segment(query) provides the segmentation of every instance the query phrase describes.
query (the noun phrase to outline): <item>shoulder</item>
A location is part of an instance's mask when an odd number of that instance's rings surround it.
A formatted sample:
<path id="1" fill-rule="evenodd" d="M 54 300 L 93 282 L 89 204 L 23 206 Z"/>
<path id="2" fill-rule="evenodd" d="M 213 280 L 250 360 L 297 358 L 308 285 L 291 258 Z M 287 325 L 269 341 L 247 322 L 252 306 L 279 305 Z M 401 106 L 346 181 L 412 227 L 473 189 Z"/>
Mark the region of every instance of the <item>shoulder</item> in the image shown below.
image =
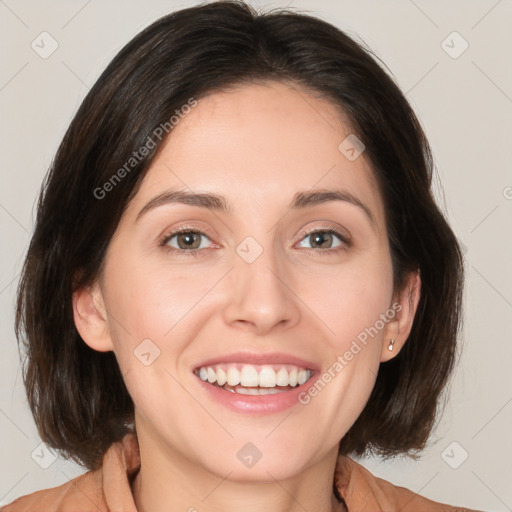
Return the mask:
<path id="1" fill-rule="evenodd" d="M 38 491 L 18 498 L 9 504 L 0 508 L 0 512 L 32 512 L 36 511 L 43 512 L 97 512 L 105 509 L 101 475 L 101 470 L 90 471 L 79 476 L 62 485 L 55 487 Z"/>
<path id="2" fill-rule="evenodd" d="M 337 463 L 335 477 L 335 483 L 341 496 L 343 496 L 350 512 L 392 512 L 396 511 L 405 512 L 416 512 L 420 510 L 424 512 L 482 512 L 458 506 L 440 503 L 426 498 L 404 487 L 396 486 L 385 480 L 375 476 L 363 466 L 349 457 L 339 456 Z"/>
<path id="3" fill-rule="evenodd" d="M 18 498 L 9 504 L 0 508 L 0 512 L 94 512 L 112 510 L 137 511 L 131 495 L 130 484 L 130 479 L 140 467 L 140 458 L 137 438 L 132 434 L 127 434 L 122 440 L 113 443 L 103 455 L 102 464 L 98 469 L 84 473 L 66 483 L 56 487 L 38 491 Z"/>

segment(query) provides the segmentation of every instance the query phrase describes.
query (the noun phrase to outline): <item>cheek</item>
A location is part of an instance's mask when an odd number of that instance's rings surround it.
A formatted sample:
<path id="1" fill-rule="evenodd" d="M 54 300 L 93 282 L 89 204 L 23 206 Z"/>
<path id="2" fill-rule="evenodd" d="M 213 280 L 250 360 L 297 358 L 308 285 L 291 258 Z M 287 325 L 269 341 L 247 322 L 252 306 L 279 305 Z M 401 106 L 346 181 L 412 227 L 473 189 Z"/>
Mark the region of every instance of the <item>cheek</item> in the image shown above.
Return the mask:
<path id="1" fill-rule="evenodd" d="M 386 324 L 382 319 L 391 310 L 392 284 L 391 261 L 383 255 L 376 255 L 360 259 L 357 263 L 340 269 L 336 276 L 324 280 L 323 294 L 318 291 L 310 298 L 322 307 L 323 320 L 331 327 L 325 350 L 327 364 L 321 379 L 329 390 L 322 394 L 323 407 L 331 413 L 327 421 L 339 426 L 341 435 L 349 429 L 364 407 L 372 391 L 380 364 L 383 330 Z"/>
<path id="2" fill-rule="evenodd" d="M 190 342 L 199 334 L 202 323 L 194 320 L 201 310 L 199 306 L 201 299 L 211 287 L 210 279 L 205 273 L 185 271 L 185 265 L 179 270 L 154 269 L 140 265 L 129 269 L 118 266 L 109 270 L 109 280 L 105 284 L 110 330 L 118 363 L 129 393 L 136 404 L 146 414 L 150 414 L 161 407 L 168 401 L 178 403 L 181 398 L 172 376 L 182 379 L 176 370 L 181 366 L 182 356 Z M 167 389 L 164 394 L 154 393 L 157 389 Z"/>
<path id="3" fill-rule="evenodd" d="M 300 296 L 303 300 L 324 324 L 329 341 L 328 351 L 335 349 L 337 353 L 342 353 L 350 348 L 352 340 L 357 339 L 362 342 L 366 340 L 381 338 L 384 324 L 379 318 L 391 308 L 392 286 L 391 261 L 383 255 L 370 255 L 359 259 L 354 258 L 350 264 L 342 265 L 336 270 L 332 267 L 329 273 L 315 274 L 302 283 Z"/>
<path id="4" fill-rule="evenodd" d="M 161 339 L 167 336 L 177 323 L 185 319 L 211 287 L 212 276 L 204 269 L 192 270 L 184 266 L 169 269 L 153 267 L 141 264 L 124 270 L 121 266 L 110 271 L 109 280 L 106 284 L 108 301 L 111 306 L 110 313 L 118 319 L 117 324 L 123 324 L 125 334 L 129 332 L 134 337 L 145 337 Z"/>

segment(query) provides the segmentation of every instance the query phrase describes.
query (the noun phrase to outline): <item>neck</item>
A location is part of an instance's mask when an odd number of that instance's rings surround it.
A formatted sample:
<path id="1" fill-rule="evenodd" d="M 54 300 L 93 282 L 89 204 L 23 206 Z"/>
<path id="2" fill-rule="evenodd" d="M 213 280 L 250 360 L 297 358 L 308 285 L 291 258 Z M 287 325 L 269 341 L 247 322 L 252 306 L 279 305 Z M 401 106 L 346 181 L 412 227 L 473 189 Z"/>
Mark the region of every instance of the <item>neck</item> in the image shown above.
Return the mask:
<path id="1" fill-rule="evenodd" d="M 346 512 L 346 506 L 337 500 L 333 492 L 334 471 L 337 457 L 337 448 L 309 467 L 279 480 L 271 476 L 270 472 L 264 472 L 267 477 L 253 480 L 230 479 L 231 471 L 224 475 L 219 475 L 192 461 L 176 448 L 163 443 L 153 432 L 149 435 L 138 431 L 138 436 L 141 464 L 140 469 L 132 483 L 133 499 L 139 512 L 164 512 L 182 511 L 237 512 L 241 509 L 248 512 L 254 512 L 264 510 L 270 512 L 302 512 L 306 510 L 314 510 L 318 512 Z"/>

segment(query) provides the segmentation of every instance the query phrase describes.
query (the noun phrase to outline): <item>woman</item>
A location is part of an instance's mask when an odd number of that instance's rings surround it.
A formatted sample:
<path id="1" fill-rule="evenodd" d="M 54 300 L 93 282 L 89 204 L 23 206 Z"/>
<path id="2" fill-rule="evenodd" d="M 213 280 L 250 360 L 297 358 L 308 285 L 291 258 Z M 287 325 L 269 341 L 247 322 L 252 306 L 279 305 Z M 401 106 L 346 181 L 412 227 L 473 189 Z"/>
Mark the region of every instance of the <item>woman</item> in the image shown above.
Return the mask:
<path id="1" fill-rule="evenodd" d="M 340 30 L 314 17 L 281 10 L 259 15 L 242 2 L 217 2 L 178 11 L 155 22 L 123 47 L 93 87 L 69 127 L 42 190 L 36 224 L 19 288 L 16 330 L 28 353 L 24 376 L 29 401 L 42 441 L 90 470 L 65 485 L 24 496 L 2 509 L 6 512 L 84 510 L 138 511 L 180 510 L 351 511 L 414 511 L 455 510 L 373 476 L 349 455 L 413 455 L 425 447 L 437 415 L 439 398 L 453 368 L 461 316 L 463 265 L 459 244 L 431 195 L 432 157 L 421 126 L 400 90 L 370 54 Z"/>

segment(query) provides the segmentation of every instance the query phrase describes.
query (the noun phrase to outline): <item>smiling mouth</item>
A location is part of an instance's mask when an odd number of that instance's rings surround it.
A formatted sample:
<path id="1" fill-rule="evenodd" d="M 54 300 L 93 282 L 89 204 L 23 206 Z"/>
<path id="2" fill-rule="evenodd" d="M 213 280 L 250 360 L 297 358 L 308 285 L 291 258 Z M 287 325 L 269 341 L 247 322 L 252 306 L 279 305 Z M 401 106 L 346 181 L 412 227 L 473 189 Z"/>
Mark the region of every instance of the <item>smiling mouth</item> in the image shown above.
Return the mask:
<path id="1" fill-rule="evenodd" d="M 266 395 L 286 392 L 295 389 L 307 382 L 313 374 L 312 370 L 292 365 L 279 364 L 263 365 L 231 364 L 218 364 L 197 368 L 193 371 L 201 380 L 211 385 L 232 393 L 247 395 Z"/>

